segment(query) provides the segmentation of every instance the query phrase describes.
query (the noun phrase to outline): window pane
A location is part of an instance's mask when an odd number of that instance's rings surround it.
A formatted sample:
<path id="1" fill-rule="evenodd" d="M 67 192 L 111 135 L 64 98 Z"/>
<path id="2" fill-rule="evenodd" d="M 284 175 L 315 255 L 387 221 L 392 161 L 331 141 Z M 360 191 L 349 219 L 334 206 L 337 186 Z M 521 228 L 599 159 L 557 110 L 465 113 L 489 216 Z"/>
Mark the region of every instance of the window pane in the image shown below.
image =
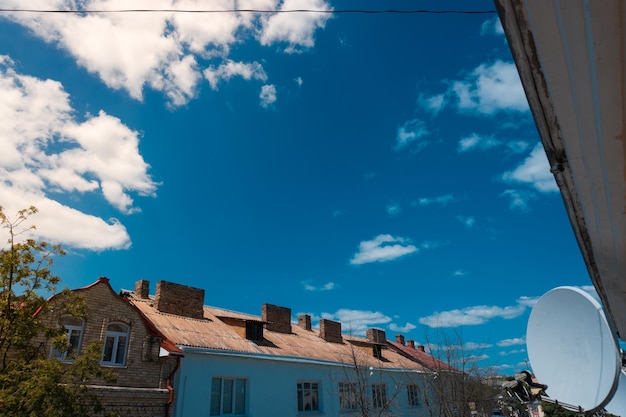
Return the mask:
<path id="1" fill-rule="evenodd" d="M 70 345 L 66 354 L 66 355 L 70 355 L 75 352 L 78 352 L 79 348 L 80 336 L 80 330 L 76 329 L 73 329 L 69 331 L 69 335 L 68 340 Z"/>
<path id="2" fill-rule="evenodd" d="M 115 359 L 115 363 L 118 364 L 124 364 L 125 362 L 125 357 L 127 341 L 127 337 L 125 336 L 118 336 L 118 341 Z"/>
<path id="3" fill-rule="evenodd" d="M 235 414 L 241 415 L 245 414 L 245 399 L 246 379 L 236 379 L 235 400 Z"/>
<path id="4" fill-rule="evenodd" d="M 221 382 L 222 382 L 221 378 L 212 378 L 211 393 L 211 397 L 210 414 L 211 416 L 220 415 L 221 403 Z"/>
<path id="5" fill-rule="evenodd" d="M 232 414 L 233 410 L 232 404 L 233 402 L 233 379 L 225 379 L 223 382 L 223 414 Z"/>
<path id="6" fill-rule="evenodd" d="M 102 362 L 111 362 L 115 340 L 115 338 L 111 336 L 107 336 L 104 343 L 104 350 Z"/>

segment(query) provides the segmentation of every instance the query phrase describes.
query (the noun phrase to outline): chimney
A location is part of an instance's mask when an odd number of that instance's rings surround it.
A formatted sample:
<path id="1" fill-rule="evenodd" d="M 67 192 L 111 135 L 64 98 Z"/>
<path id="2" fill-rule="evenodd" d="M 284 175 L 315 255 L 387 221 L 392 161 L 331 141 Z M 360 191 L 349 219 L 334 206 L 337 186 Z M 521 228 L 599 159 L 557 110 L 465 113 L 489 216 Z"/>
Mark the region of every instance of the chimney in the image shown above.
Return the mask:
<path id="1" fill-rule="evenodd" d="M 291 309 L 270 304 L 262 304 L 262 320 L 266 322 L 265 328 L 271 331 L 288 334 L 291 333 Z"/>
<path id="2" fill-rule="evenodd" d="M 306 330 L 310 331 L 312 330 L 311 321 L 311 316 L 306 314 L 302 314 L 298 316 L 298 326 Z"/>
<path id="3" fill-rule="evenodd" d="M 136 280 L 134 292 L 135 296 L 141 299 L 148 299 L 149 297 L 149 281 L 147 280 L 138 280 L 137 282 Z"/>
<path id="4" fill-rule="evenodd" d="M 165 281 L 158 281 L 156 285 L 155 306 L 158 311 L 162 312 L 190 318 L 199 319 L 205 318 L 203 309 L 204 301 L 204 290 Z"/>
<path id="5" fill-rule="evenodd" d="M 369 328 L 366 332 L 366 339 L 371 342 L 378 343 L 386 343 L 386 334 L 384 330 L 377 329 L 373 328 Z"/>
<path id="6" fill-rule="evenodd" d="M 411 348 L 415 349 L 415 344 L 414 340 L 409 339 L 408 341 L 407 339 L 407 346 Z"/>
<path id="7" fill-rule="evenodd" d="M 328 342 L 339 343 L 343 343 L 342 335 L 341 330 L 341 324 L 342 323 L 326 319 L 320 319 L 320 337 Z"/>
<path id="8" fill-rule="evenodd" d="M 403 335 L 399 334 L 397 334 L 396 337 L 396 341 L 398 344 L 405 345 L 405 339 Z"/>
<path id="9" fill-rule="evenodd" d="M 423 345 L 418 345 L 418 350 L 421 352 L 425 352 L 425 346 Z"/>

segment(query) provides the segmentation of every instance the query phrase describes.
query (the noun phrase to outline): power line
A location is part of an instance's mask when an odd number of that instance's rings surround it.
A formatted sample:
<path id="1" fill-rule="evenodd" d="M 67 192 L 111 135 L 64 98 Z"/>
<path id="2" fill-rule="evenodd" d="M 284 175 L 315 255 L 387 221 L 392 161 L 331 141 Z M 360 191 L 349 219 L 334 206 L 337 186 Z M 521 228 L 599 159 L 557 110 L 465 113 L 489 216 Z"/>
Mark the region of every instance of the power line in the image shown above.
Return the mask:
<path id="1" fill-rule="evenodd" d="M 280 13 L 309 13 L 332 14 L 447 14 L 474 15 L 495 14 L 496 10 L 428 10 L 424 9 L 410 10 L 387 9 L 383 10 L 358 9 L 319 10 L 307 9 L 273 10 L 239 9 L 217 10 L 179 9 L 126 9 L 92 10 L 93 9 L 80 10 L 30 9 L 12 9 L 0 8 L 0 13 L 44 13 L 67 14 L 89 14 L 112 13 L 197 13 L 206 14 L 229 13 L 257 13 L 261 14 Z"/>

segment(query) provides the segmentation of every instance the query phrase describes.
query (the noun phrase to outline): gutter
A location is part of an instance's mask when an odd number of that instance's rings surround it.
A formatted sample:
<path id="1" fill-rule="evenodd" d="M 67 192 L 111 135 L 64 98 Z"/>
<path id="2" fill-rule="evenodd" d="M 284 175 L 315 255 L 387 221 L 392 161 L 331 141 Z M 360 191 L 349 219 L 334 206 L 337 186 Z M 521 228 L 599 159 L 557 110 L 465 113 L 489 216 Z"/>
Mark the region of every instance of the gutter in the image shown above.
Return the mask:
<path id="1" fill-rule="evenodd" d="M 175 373 L 178 369 L 180 365 L 180 361 L 181 355 L 175 355 L 176 363 L 166 380 L 166 388 L 169 392 L 169 397 L 166 406 L 165 413 L 165 417 L 169 417 L 170 415 L 171 407 L 174 401 L 175 395 L 175 391 L 172 385 L 172 381 Z"/>

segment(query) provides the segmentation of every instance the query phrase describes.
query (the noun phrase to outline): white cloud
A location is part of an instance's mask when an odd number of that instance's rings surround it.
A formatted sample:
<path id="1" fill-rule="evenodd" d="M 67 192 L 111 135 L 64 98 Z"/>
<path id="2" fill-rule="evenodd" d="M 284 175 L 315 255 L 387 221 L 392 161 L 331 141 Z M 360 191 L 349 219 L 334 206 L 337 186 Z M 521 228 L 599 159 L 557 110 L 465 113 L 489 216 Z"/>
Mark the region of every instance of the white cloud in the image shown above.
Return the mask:
<path id="1" fill-rule="evenodd" d="M 537 197 L 535 193 L 531 190 L 509 189 L 504 191 L 501 195 L 503 197 L 509 198 L 509 208 L 513 210 L 525 212 L 529 210 L 529 201 Z"/>
<path id="2" fill-rule="evenodd" d="M 392 318 L 380 312 L 345 309 L 341 309 L 334 313 L 322 313 L 322 318 L 338 321 L 342 324 L 342 330 L 353 335 L 364 335 L 367 329 L 373 327 L 377 327 L 382 325 L 386 325 L 392 322 Z"/>
<path id="3" fill-rule="evenodd" d="M 540 192 L 555 192 L 559 190 L 553 175 L 550 171 L 549 163 L 542 145 L 538 144 L 531 152 L 529 156 L 516 168 L 503 174 L 502 178 L 505 182 L 526 184 L 530 185 Z"/>
<path id="4" fill-rule="evenodd" d="M 220 79 L 227 79 L 229 72 L 224 66 L 232 62 L 228 58 L 232 46 L 256 36 L 262 45 L 286 43 L 288 52 L 314 47 L 314 31 L 323 28 L 330 15 L 322 13 L 282 13 L 278 14 L 232 13 L 209 13 L 200 15 L 189 13 L 162 12 L 158 13 L 92 13 L 86 14 L 38 13 L 5 13 L 1 16 L 31 29 L 34 35 L 67 51 L 79 65 L 99 77 L 109 88 L 126 90 L 131 97 L 142 101 L 144 88 L 149 88 L 162 92 L 168 99 L 171 106 L 183 105 L 195 97 L 202 75 L 200 61 L 218 61 L 203 74 L 214 89 Z M 133 0 L 133 9 L 192 9 L 231 10 L 237 8 L 271 10 L 278 6 L 279 0 L 212 0 L 209 6 L 202 0 Z M 129 8 L 127 2 L 120 0 L 87 0 L 79 2 L 84 9 L 100 10 Z M 285 0 L 279 6 L 283 10 L 296 8 L 330 10 L 330 6 L 322 0 Z M 73 0 L 52 0 L 42 3 L 42 7 L 48 9 L 74 9 L 78 3 Z M 24 8 L 24 0 L 4 0 L 4 8 Z M 263 71 L 258 69 L 248 78 L 241 72 L 233 74 L 249 79 L 258 79 Z"/>
<path id="5" fill-rule="evenodd" d="M 411 323 L 407 322 L 404 326 L 400 326 L 394 323 L 391 323 L 388 327 L 391 331 L 399 333 L 406 333 L 416 328 L 416 326 Z"/>
<path id="6" fill-rule="evenodd" d="M 453 271 L 452 276 L 454 276 L 459 277 L 468 275 L 468 272 L 463 270 L 459 270 L 461 269 Z"/>
<path id="7" fill-rule="evenodd" d="M 514 63 L 497 60 L 492 64 L 482 64 L 473 70 L 465 80 L 453 82 L 450 93 L 456 96 L 458 108 L 463 111 L 468 111 L 486 115 L 493 115 L 501 111 L 525 112 L 529 109 L 524 91 L 520 81 L 518 73 Z"/>
<path id="8" fill-rule="evenodd" d="M 397 216 L 401 212 L 401 208 L 400 203 L 396 202 L 393 202 L 388 204 L 385 208 L 388 214 L 389 215 L 393 217 L 393 216 Z"/>
<path id="9" fill-rule="evenodd" d="M 423 138 L 429 133 L 424 122 L 418 119 L 413 119 L 406 122 L 397 129 L 395 150 L 400 150 L 405 148 L 414 143 L 418 151 L 427 145 L 426 141 L 420 140 Z"/>
<path id="10" fill-rule="evenodd" d="M 452 194 L 446 194 L 441 196 L 431 197 L 426 197 L 420 198 L 412 203 L 412 205 L 427 206 L 433 204 L 446 205 L 457 200 L 455 198 Z"/>
<path id="11" fill-rule="evenodd" d="M 455 217 L 460 222 L 468 229 L 473 229 L 476 225 L 476 221 L 475 217 L 471 216 L 459 216 L 461 215 Z"/>
<path id="12" fill-rule="evenodd" d="M 276 89 L 274 85 L 263 85 L 259 96 L 260 100 L 261 107 L 268 108 L 272 104 L 276 102 L 277 98 L 276 93 Z"/>
<path id="13" fill-rule="evenodd" d="M 504 30 L 501 23 L 500 19 L 497 17 L 484 21 L 481 27 L 481 35 L 485 36 L 486 35 L 504 35 Z"/>
<path id="14" fill-rule="evenodd" d="M 50 192 L 64 194 L 100 192 L 108 203 L 127 214 L 139 210 L 133 204 L 132 193 L 148 196 L 154 195 L 157 186 L 148 174 L 149 167 L 138 151 L 139 134 L 126 126 L 118 119 L 101 111 L 95 116 L 88 116 L 84 122 L 77 121 L 69 102 L 69 96 L 58 82 L 19 74 L 14 70 L 12 61 L 7 57 L 0 57 L 0 126 L 0 184 L 3 190 L 0 194 L 11 198 L 0 202 L 9 215 L 33 204 L 39 208 L 37 235 L 56 242 L 87 249 L 125 248 L 130 245 L 130 239 L 124 227 L 116 220 L 105 221 L 62 205 L 48 197 Z"/>
<path id="15" fill-rule="evenodd" d="M 469 307 L 434 313 L 432 315 L 420 318 L 419 322 L 432 328 L 455 327 L 467 325 L 478 325 L 483 324 L 494 318 L 512 319 L 518 317 L 526 311 L 527 306 L 519 299 L 516 305 L 503 307 L 482 305 Z"/>
<path id="16" fill-rule="evenodd" d="M 418 102 L 420 106 L 428 111 L 433 115 L 437 115 L 448 103 L 448 100 L 445 93 L 430 96 L 426 96 L 421 93 L 418 99 Z"/>
<path id="17" fill-rule="evenodd" d="M 493 346 L 492 344 L 484 343 L 469 342 L 465 342 L 463 345 L 463 350 L 467 351 L 476 350 L 480 350 L 490 348 Z"/>
<path id="18" fill-rule="evenodd" d="M 507 351 L 503 351 L 499 352 L 499 355 L 502 356 L 509 356 L 511 355 L 524 353 L 527 351 L 524 349 L 514 349 L 516 350 Z"/>
<path id="19" fill-rule="evenodd" d="M 350 261 L 350 264 L 357 265 L 375 262 L 384 262 L 394 260 L 400 257 L 405 256 L 418 251 L 417 247 L 409 243 L 407 239 L 400 237 L 395 237 L 389 234 L 382 234 L 377 236 L 373 239 L 368 241 L 362 241 L 359 245 L 359 250 Z"/>
<path id="20" fill-rule="evenodd" d="M 495 148 L 501 146 L 503 143 L 490 135 L 481 135 L 474 133 L 461 139 L 458 144 L 457 152 L 462 153 L 467 152 L 473 150 L 487 150 Z"/>
<path id="21" fill-rule="evenodd" d="M 330 291 L 336 288 L 336 284 L 333 282 L 328 282 L 319 287 L 311 284 L 311 281 L 304 281 L 301 283 L 306 291 L 314 292 L 321 291 Z"/>
<path id="22" fill-rule="evenodd" d="M 301 87 L 303 84 L 303 79 L 299 76 L 294 79 L 294 82 L 299 86 L 297 87 Z"/>
<path id="23" fill-rule="evenodd" d="M 522 337 L 518 338 L 504 339 L 498 342 L 497 341 L 497 346 L 502 347 L 507 347 L 519 345 L 524 345 L 526 342 L 525 337 Z"/>
<path id="24" fill-rule="evenodd" d="M 262 66 L 258 62 L 246 63 L 229 60 L 225 60 L 219 67 L 211 66 L 204 70 L 203 74 L 209 83 L 212 89 L 217 90 L 219 82 L 223 80 L 227 81 L 236 76 L 241 77 L 246 80 L 259 80 L 264 82 L 267 80 L 267 76 Z"/>
<path id="25" fill-rule="evenodd" d="M 270 45 L 278 43 L 287 45 L 284 52 L 291 53 L 295 53 L 314 46 L 314 40 L 313 35 L 318 28 L 324 28 L 327 20 L 330 18 L 331 14 L 327 13 L 312 13 L 277 13 L 263 19 L 263 23 L 259 39 L 262 45 Z M 279 10 L 291 10 L 304 9 L 320 11 L 320 12 L 333 10 L 329 4 L 322 0 L 283 0 Z"/>

